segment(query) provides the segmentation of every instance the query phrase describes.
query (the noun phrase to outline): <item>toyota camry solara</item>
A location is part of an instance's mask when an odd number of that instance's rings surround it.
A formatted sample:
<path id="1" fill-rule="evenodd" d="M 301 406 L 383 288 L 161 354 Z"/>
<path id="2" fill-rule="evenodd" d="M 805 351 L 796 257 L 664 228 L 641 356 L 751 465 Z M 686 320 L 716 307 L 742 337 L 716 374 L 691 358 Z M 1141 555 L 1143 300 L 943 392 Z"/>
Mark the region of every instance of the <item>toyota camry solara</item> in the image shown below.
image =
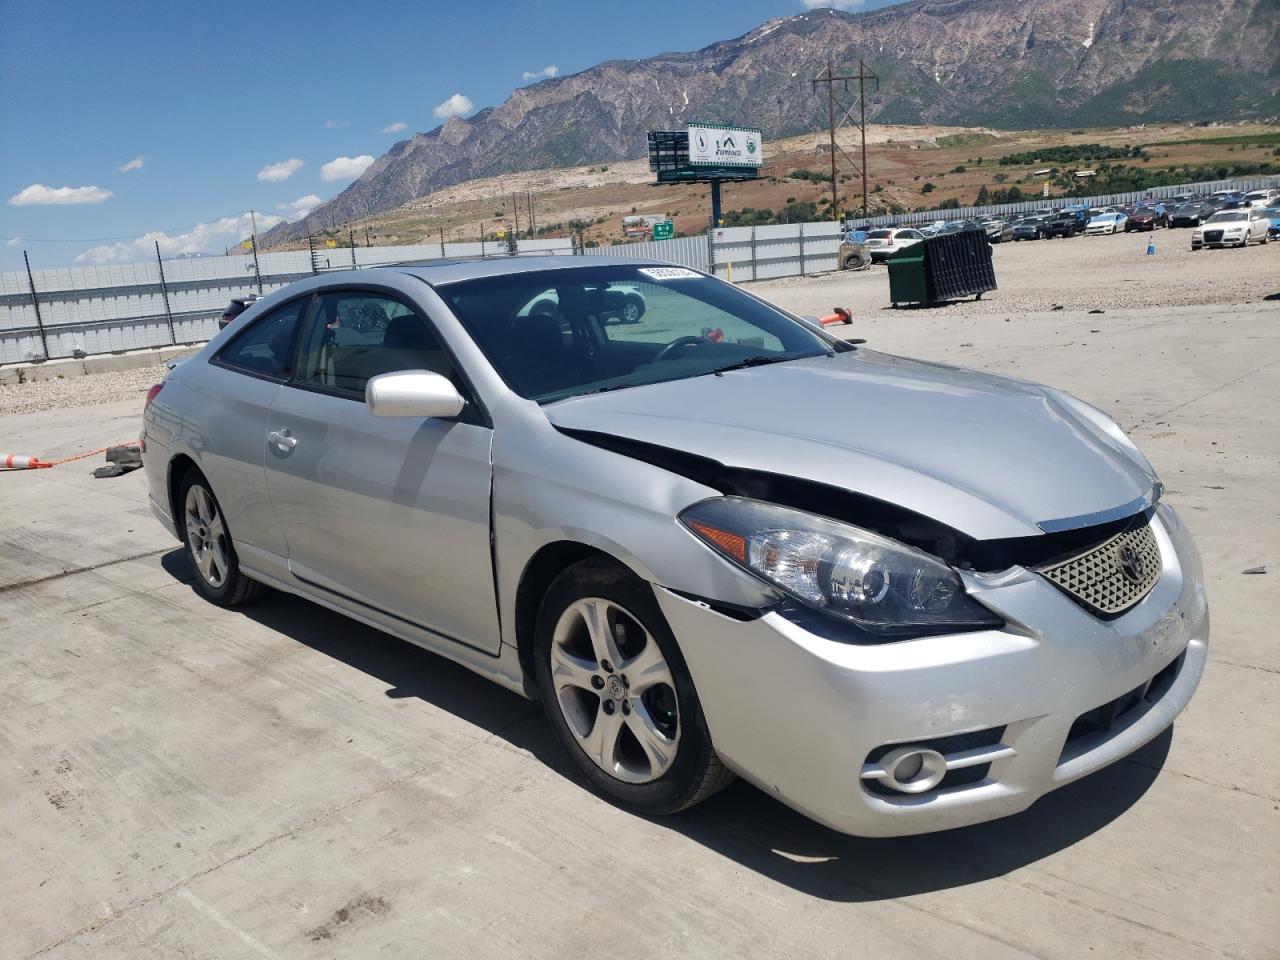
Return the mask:
<path id="1" fill-rule="evenodd" d="M 840 340 L 741 289 L 689 269 L 620 258 L 559 257 L 428 263 L 322 275 L 268 295 L 152 390 L 144 416 L 145 465 L 154 513 L 186 544 L 205 598 L 228 607 L 251 599 L 269 584 L 442 654 L 544 705 L 552 727 L 585 781 L 611 801 L 643 813 L 671 813 L 699 802 L 738 774 L 820 822 L 856 835 L 897 835 L 944 829 L 1015 813 L 1053 789 L 1116 761 L 1165 729 L 1193 695 L 1207 656 L 1208 620 L 1198 555 L 1147 460 L 1108 416 L 1060 391 L 1008 378 L 891 356 Z M 643 300 L 636 322 L 616 323 L 623 305 Z"/>

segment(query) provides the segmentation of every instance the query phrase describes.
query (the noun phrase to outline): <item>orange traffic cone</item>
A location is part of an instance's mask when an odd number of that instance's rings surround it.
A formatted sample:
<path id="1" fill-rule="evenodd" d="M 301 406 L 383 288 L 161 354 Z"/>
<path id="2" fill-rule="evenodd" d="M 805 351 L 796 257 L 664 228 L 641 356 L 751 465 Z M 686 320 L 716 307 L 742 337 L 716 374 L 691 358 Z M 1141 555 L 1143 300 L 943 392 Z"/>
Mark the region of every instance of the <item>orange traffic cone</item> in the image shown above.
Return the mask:
<path id="1" fill-rule="evenodd" d="M 7 469 L 38 469 L 52 466 L 52 464 L 44 462 L 33 456 L 10 454 L 0 454 L 0 467 Z"/>

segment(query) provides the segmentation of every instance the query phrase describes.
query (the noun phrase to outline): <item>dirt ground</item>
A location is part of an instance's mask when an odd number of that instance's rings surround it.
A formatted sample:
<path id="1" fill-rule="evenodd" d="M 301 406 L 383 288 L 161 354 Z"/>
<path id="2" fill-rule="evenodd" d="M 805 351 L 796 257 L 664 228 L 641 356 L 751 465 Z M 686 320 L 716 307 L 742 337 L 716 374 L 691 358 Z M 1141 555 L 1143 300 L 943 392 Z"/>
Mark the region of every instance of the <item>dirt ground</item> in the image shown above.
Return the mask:
<path id="1" fill-rule="evenodd" d="M 892 309 L 888 268 L 880 264 L 865 271 L 790 278 L 749 283 L 750 270 L 736 268 L 734 276 L 754 292 L 815 316 L 830 314 L 832 306 L 850 307 L 857 318 L 870 322 L 915 323 L 923 313 L 943 312 L 952 317 L 1064 310 L 1103 311 L 1103 315 L 1121 309 L 1260 303 L 1280 293 L 1280 242 L 1243 249 L 1190 250 L 1190 228 L 1103 236 L 1001 243 L 991 247 L 998 290 L 983 295 L 981 300 L 967 300 L 926 309 Z M 1155 243 L 1155 255 L 1147 255 L 1148 243 Z"/>
<path id="2" fill-rule="evenodd" d="M 639 819 L 598 800 L 578 783 L 536 706 L 422 650 L 282 593 L 240 610 L 217 609 L 195 595 L 185 554 L 150 515 L 141 474 L 94 481 L 91 461 L 0 477 L 0 957 L 113 960 L 196 958 L 467 957 L 824 958 L 843 947 L 884 958 L 1274 958 L 1280 862 L 1280 615 L 1280 517 L 1280 307 L 1270 301 L 1165 307 L 1159 299 L 1179 271 L 1137 273 L 1147 305 L 1117 307 L 1118 284 L 1091 277 L 1089 266 L 1122 241 L 1062 241 L 1082 258 L 1074 278 L 1105 311 L 995 312 L 982 305 L 891 313 L 871 291 L 883 278 L 828 276 L 770 286 L 767 293 L 794 310 L 843 301 L 860 284 L 869 295 L 852 329 L 882 350 L 1009 373 L 1058 385 L 1113 413 L 1148 454 L 1202 551 L 1214 624 L 1208 663 L 1198 693 L 1173 728 L 1123 761 L 1054 793 L 1018 817 L 934 836 L 866 841 L 829 832 L 742 782 L 677 818 Z M 96 403 L 94 377 L 79 378 L 85 405 L 0 417 L 0 443 L 57 458 L 137 435 L 141 398 Z M 1224 298 L 1219 272 L 1253 300 L 1277 287 L 1273 248 L 1187 258 L 1185 269 Z M 1002 298 L 1049 276 L 1036 245 L 1002 251 Z M 870 414 L 827 407 L 814 415 L 850 419 Z"/>

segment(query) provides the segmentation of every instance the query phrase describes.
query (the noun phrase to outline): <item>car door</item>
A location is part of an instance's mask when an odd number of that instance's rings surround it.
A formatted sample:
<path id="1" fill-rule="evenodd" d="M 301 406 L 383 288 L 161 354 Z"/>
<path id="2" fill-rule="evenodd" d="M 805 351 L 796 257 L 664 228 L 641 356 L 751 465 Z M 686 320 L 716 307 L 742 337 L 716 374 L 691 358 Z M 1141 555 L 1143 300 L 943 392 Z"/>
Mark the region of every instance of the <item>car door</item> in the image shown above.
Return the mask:
<path id="1" fill-rule="evenodd" d="M 266 484 L 264 440 L 271 405 L 290 373 L 295 332 L 312 299 L 310 293 L 286 302 L 248 324 L 215 355 L 193 386 L 204 394 L 199 407 L 204 421 L 200 429 L 200 465 L 218 497 L 229 530 L 242 551 L 242 560 L 248 567 L 279 565 L 286 553 L 284 537 L 272 510 Z M 254 550 L 266 552 L 255 556 Z"/>
<path id="2" fill-rule="evenodd" d="M 396 295 L 379 289 L 340 288 L 318 295 L 302 327 L 293 374 L 272 403 L 267 434 L 267 482 L 273 509 L 286 535 L 290 572 L 302 582 L 495 655 L 500 645 L 490 545 L 491 427 L 425 314 Z M 374 417 L 364 402 L 365 383 L 377 374 L 407 369 L 425 369 L 450 377 L 469 400 L 463 414 L 451 419 Z"/>

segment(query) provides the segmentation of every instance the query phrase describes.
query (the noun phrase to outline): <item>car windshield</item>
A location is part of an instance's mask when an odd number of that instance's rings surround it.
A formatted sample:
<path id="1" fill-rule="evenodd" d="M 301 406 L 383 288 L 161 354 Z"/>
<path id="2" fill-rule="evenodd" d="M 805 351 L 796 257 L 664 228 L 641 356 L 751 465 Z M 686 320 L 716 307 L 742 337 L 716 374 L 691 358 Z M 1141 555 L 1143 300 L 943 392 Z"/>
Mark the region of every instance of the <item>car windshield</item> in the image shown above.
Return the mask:
<path id="1" fill-rule="evenodd" d="M 1244 211 L 1222 211 L 1215 214 L 1208 219 L 1207 223 L 1215 223 L 1237 221 L 1241 221 L 1247 219 L 1247 213 Z"/>
<path id="2" fill-rule="evenodd" d="M 510 388 L 523 397 L 543 404 L 581 395 L 711 374 L 726 369 L 830 354 L 843 348 L 773 307 L 729 285 L 684 267 L 619 264 L 521 273 L 442 284 L 435 287 Z"/>

